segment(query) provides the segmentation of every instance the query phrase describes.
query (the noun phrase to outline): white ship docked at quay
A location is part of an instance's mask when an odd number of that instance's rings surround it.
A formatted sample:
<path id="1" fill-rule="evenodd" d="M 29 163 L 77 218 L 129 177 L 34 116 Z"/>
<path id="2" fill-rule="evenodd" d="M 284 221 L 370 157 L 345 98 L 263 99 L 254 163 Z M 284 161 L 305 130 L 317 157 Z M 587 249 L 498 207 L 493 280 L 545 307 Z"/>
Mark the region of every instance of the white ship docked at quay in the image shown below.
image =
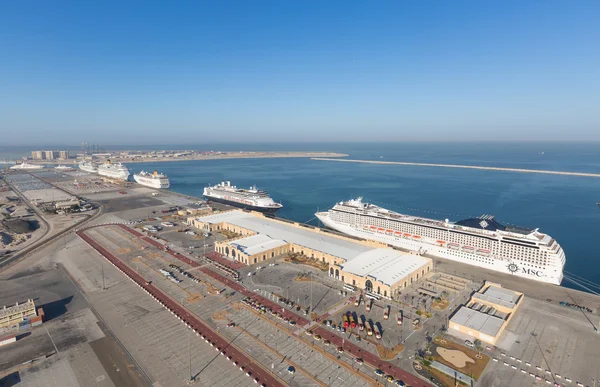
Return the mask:
<path id="1" fill-rule="evenodd" d="M 343 202 L 338 202 L 330 211 L 316 213 L 317 218 L 327 227 L 349 235 L 381 242 L 419 253 L 455 261 L 534 280 L 559 285 L 562 281 L 565 262 L 565 254 L 556 240 L 538 230 L 502 225 L 489 215 L 452 222 L 447 219 L 442 221 L 401 214 L 364 202 L 360 198 Z"/>
<path id="2" fill-rule="evenodd" d="M 90 160 L 88 161 L 83 161 L 80 163 L 79 164 L 79 168 L 84 171 L 92 173 L 97 173 L 98 171 L 98 169 L 96 165 Z"/>
<path id="3" fill-rule="evenodd" d="M 117 163 L 112 163 L 108 159 L 105 164 L 98 165 L 97 172 L 99 175 L 114 179 L 127 181 L 130 175 L 129 169 L 124 165 L 119 162 Z"/>
<path id="4" fill-rule="evenodd" d="M 248 189 L 242 189 L 231 185 L 230 180 L 216 185 L 204 188 L 203 196 L 210 200 L 227 204 L 246 209 L 269 213 L 273 213 L 283 206 L 275 202 L 264 190 L 258 190 L 255 186 Z"/>
<path id="5" fill-rule="evenodd" d="M 42 165 L 32 164 L 28 164 L 28 163 L 24 161 L 24 162 L 20 164 L 16 164 L 10 167 L 11 170 L 37 170 L 42 169 L 45 167 Z"/>
<path id="6" fill-rule="evenodd" d="M 170 182 L 168 176 L 163 174 L 156 171 L 152 173 L 144 172 L 146 171 L 142 171 L 133 175 L 135 181 L 140 184 L 153 188 L 161 189 L 165 189 L 170 187 Z"/>

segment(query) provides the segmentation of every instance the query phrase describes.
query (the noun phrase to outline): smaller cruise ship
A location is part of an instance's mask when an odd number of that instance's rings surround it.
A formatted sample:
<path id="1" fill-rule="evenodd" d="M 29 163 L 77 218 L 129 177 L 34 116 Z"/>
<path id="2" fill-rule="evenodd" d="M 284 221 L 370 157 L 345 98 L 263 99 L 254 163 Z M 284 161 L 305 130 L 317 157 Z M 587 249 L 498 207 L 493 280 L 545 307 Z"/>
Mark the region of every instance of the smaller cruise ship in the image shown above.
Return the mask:
<path id="1" fill-rule="evenodd" d="M 227 204 L 237 207 L 268 213 L 273 213 L 283 207 L 282 204 L 274 202 L 267 192 L 258 189 L 254 186 L 247 189 L 242 189 L 232 185 L 229 181 L 215 185 L 204 188 L 203 196 L 210 200 Z"/>
<path id="2" fill-rule="evenodd" d="M 29 164 L 25 161 L 23 163 L 14 165 L 15 166 L 10 167 L 11 170 L 37 170 L 42 169 L 45 167 L 43 165 L 39 165 Z"/>
<path id="3" fill-rule="evenodd" d="M 110 160 L 107 160 L 106 163 L 102 164 L 97 168 L 97 172 L 99 175 L 107 177 L 112 179 L 123 180 L 127 181 L 130 175 L 130 171 L 126 166 L 121 163 L 111 163 Z"/>
<path id="4" fill-rule="evenodd" d="M 70 171 L 75 170 L 72 167 L 63 165 L 59 165 L 54 168 L 55 169 L 61 171 Z"/>
<path id="5" fill-rule="evenodd" d="M 96 165 L 90 160 L 86 161 L 82 161 L 79 165 L 79 168 L 84 171 L 92 173 L 97 173 L 98 171 L 98 169 Z"/>
<path id="6" fill-rule="evenodd" d="M 161 189 L 165 189 L 170 187 L 170 182 L 168 176 L 164 174 L 159 173 L 155 170 L 152 174 L 144 171 L 142 171 L 133 175 L 135 181 L 140 184 L 153 188 Z"/>

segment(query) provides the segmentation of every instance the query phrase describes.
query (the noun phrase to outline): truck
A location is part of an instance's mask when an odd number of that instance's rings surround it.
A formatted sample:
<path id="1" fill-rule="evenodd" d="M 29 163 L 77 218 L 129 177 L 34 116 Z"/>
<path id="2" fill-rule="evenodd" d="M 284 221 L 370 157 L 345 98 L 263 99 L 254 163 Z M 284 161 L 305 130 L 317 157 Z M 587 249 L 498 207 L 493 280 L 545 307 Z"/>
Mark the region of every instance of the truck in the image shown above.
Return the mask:
<path id="1" fill-rule="evenodd" d="M 349 323 L 350 321 L 350 326 L 352 329 L 356 328 L 356 324 L 357 325 L 354 317 L 351 313 L 348 315 Z"/>
<path id="2" fill-rule="evenodd" d="M 348 328 L 349 326 L 349 322 L 348 317 L 347 315 L 343 315 L 342 320 L 344 328 Z"/>

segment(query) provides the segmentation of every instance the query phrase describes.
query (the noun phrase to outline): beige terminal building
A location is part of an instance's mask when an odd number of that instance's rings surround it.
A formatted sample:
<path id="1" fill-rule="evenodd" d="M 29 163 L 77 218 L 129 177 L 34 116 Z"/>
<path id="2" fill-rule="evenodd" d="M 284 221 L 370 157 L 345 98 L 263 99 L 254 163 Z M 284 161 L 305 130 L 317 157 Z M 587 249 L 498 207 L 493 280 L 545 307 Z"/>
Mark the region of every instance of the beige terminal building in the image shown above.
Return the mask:
<path id="1" fill-rule="evenodd" d="M 240 210 L 233 210 L 205 216 L 187 218 L 187 223 L 206 232 L 216 232 L 227 231 L 237 234 L 237 237 L 216 243 L 216 251 L 231 259 L 250 265 L 256 264 L 289 253 L 296 253 L 312 259 L 327 263 L 329 276 L 377 295 L 388 298 L 421 279 L 433 268 L 431 259 L 395 250 L 382 243 L 357 239 L 334 234 L 319 228 L 285 220 L 269 218 L 258 212 L 248 212 Z"/>
<path id="2" fill-rule="evenodd" d="M 476 293 L 473 294 L 470 300 L 465 306 L 461 306 L 450 319 L 450 329 L 463 333 L 490 344 L 495 345 L 504 330 L 516 312 L 522 302 L 524 297 L 522 293 L 503 288 L 498 284 L 492 283 L 486 281 L 482 288 Z"/>

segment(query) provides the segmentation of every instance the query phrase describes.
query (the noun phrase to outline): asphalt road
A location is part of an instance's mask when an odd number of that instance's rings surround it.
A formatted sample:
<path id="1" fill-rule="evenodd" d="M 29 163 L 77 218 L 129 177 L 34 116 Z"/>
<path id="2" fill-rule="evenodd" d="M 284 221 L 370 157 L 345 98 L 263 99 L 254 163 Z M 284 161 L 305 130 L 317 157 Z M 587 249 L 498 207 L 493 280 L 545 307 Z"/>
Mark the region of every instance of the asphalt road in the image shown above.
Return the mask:
<path id="1" fill-rule="evenodd" d="M 174 300 L 146 280 L 136 272 L 85 233 L 85 230 L 80 230 L 76 234 L 107 259 L 145 291 L 169 310 L 185 324 L 195 331 L 199 335 L 209 343 L 227 356 L 231 356 L 231 362 L 238 362 L 239 366 L 253 379 L 266 386 L 286 386 L 277 377 L 252 360 L 243 352 L 231 344 L 223 337 Z M 153 243 L 161 244 L 148 238 L 147 242 Z M 177 257 L 182 254 L 171 252 L 171 254 Z M 188 258 L 180 256 L 190 261 Z"/>

